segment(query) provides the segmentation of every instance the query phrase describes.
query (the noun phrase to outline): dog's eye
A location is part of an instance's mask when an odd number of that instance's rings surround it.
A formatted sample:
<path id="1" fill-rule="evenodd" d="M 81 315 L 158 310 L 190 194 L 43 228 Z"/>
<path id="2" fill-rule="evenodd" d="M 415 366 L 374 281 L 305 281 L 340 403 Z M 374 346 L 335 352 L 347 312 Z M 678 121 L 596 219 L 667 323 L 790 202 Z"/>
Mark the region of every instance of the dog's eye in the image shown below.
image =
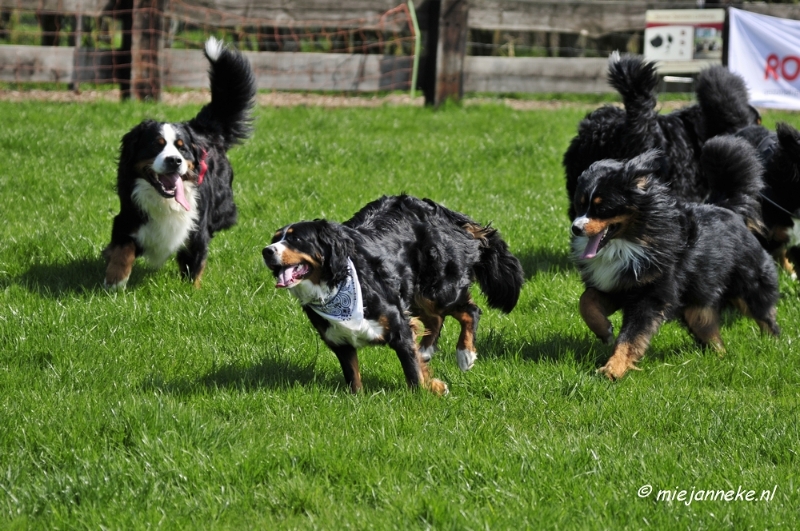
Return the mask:
<path id="1" fill-rule="evenodd" d="M 163 137 L 159 137 L 157 141 L 158 145 L 163 147 L 164 146 L 166 145 L 166 141 Z"/>
<path id="2" fill-rule="evenodd" d="M 175 144 L 176 144 L 176 146 L 180 148 L 184 146 L 184 142 L 180 139 L 178 139 Z"/>

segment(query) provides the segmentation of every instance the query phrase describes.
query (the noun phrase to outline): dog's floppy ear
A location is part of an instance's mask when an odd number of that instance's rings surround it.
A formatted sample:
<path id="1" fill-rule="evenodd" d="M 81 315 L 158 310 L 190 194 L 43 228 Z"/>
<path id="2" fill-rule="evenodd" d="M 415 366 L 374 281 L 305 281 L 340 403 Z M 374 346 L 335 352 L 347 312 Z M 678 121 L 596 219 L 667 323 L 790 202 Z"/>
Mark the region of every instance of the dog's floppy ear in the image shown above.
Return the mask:
<path id="1" fill-rule="evenodd" d="M 137 161 L 134 160 L 139 146 L 139 142 L 143 132 L 152 125 L 153 121 L 150 120 L 143 121 L 133 128 L 123 136 L 121 141 L 119 162 L 124 165 L 130 165 Z"/>
<path id="2" fill-rule="evenodd" d="M 659 178 L 663 173 L 665 168 L 666 160 L 660 150 L 652 149 L 628 161 L 625 166 L 625 175 L 630 181 L 632 185 L 641 190 L 645 190 L 654 178 Z"/>
<path id="3" fill-rule="evenodd" d="M 324 249 L 325 254 L 323 258 L 323 278 L 328 280 L 329 285 L 333 287 L 347 277 L 348 269 L 348 258 L 353 254 L 354 248 L 352 240 L 345 234 L 340 225 L 323 220 L 317 220 L 321 223 L 318 235 L 320 242 Z"/>

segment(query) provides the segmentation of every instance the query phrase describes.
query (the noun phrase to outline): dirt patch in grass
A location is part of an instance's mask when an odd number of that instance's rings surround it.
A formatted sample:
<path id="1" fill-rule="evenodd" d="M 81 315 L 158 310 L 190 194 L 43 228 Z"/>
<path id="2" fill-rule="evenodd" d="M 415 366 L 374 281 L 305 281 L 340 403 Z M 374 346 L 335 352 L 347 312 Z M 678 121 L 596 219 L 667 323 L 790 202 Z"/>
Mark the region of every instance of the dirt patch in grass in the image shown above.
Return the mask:
<path id="1" fill-rule="evenodd" d="M 333 108 L 350 107 L 377 107 L 386 105 L 411 106 L 424 106 L 424 98 L 420 94 L 413 99 L 407 94 L 396 94 L 369 96 L 365 95 L 356 96 L 285 92 L 260 92 L 257 96 L 257 105 L 262 106 L 282 107 L 295 106 L 309 106 Z M 43 90 L 39 89 L 21 90 L 0 89 L 0 101 L 34 101 L 80 103 L 86 103 L 98 101 L 120 102 L 120 90 L 84 90 L 77 92 L 66 90 Z M 603 105 L 555 99 L 547 100 L 530 100 L 510 98 L 492 98 L 468 97 L 464 99 L 464 105 L 477 105 L 490 103 L 506 105 L 516 110 L 556 110 L 566 108 L 576 108 L 590 110 Z M 210 100 L 209 90 L 194 90 L 179 92 L 163 92 L 161 101 L 168 105 L 203 104 Z M 687 101 L 665 101 L 660 103 L 661 111 L 670 111 L 688 105 Z"/>

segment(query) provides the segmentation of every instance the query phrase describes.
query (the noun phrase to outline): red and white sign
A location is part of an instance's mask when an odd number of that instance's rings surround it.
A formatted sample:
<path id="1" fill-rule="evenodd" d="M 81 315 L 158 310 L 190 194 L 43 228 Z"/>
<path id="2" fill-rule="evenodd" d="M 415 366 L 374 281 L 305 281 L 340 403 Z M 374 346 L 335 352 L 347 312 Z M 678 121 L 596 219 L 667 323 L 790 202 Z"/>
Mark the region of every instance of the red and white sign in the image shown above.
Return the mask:
<path id="1" fill-rule="evenodd" d="M 800 110 L 800 21 L 772 17 L 729 8 L 728 68 L 741 76 L 745 81 L 749 90 L 751 104 L 760 107 Z"/>

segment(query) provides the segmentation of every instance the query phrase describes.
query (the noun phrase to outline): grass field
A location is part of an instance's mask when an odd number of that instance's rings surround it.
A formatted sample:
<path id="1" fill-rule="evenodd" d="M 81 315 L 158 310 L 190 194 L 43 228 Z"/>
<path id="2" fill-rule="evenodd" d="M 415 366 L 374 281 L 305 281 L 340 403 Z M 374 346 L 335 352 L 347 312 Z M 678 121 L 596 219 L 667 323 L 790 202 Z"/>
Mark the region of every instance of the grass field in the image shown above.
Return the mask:
<path id="1" fill-rule="evenodd" d="M 800 347 L 800 288 L 782 272 L 778 316 L 784 334 L 778 339 L 760 337 L 755 324 L 730 312 L 724 315 L 725 356 L 701 350 L 677 322 L 662 327 L 638 371 L 613 384 L 594 373 L 611 349 L 595 342 L 576 311 L 582 284 L 567 255 L 569 228 L 560 159 L 585 109 L 516 112 L 500 106 L 447 107 L 441 111 L 397 106 L 372 109 L 258 108 L 255 138 L 232 152 L 239 225 L 215 237 L 201 290 L 180 281 L 174 261 L 155 273 L 137 262 L 127 292 L 107 293 L 101 287 L 105 267 L 100 257 L 119 205 L 112 186 L 120 136 L 145 116 L 174 121 L 190 117 L 200 108 L 110 104 L 0 103 L 0 528 L 11 529 L 690 529 L 792 528 L 800 514 Z M 336 358 L 320 342 L 290 294 L 276 290 L 259 254 L 275 229 L 292 221 L 321 217 L 342 221 L 377 196 L 402 192 L 428 197 L 498 228 L 523 264 L 527 279 L 518 307 L 508 316 L 485 308 L 478 336 L 479 360 L 470 372 L 461 374 L 455 362 L 456 321 L 448 321 L 432 368 L 452 391 L 444 398 L 407 390 L 396 355 L 386 347 L 361 350 L 365 391 L 355 398 L 347 393 Z M 732 500 L 687 500 L 692 491 L 733 491 Z M 780 119 L 800 126 L 798 115 L 765 113 L 766 126 Z M 757 500 L 743 499 L 750 489 Z"/>

